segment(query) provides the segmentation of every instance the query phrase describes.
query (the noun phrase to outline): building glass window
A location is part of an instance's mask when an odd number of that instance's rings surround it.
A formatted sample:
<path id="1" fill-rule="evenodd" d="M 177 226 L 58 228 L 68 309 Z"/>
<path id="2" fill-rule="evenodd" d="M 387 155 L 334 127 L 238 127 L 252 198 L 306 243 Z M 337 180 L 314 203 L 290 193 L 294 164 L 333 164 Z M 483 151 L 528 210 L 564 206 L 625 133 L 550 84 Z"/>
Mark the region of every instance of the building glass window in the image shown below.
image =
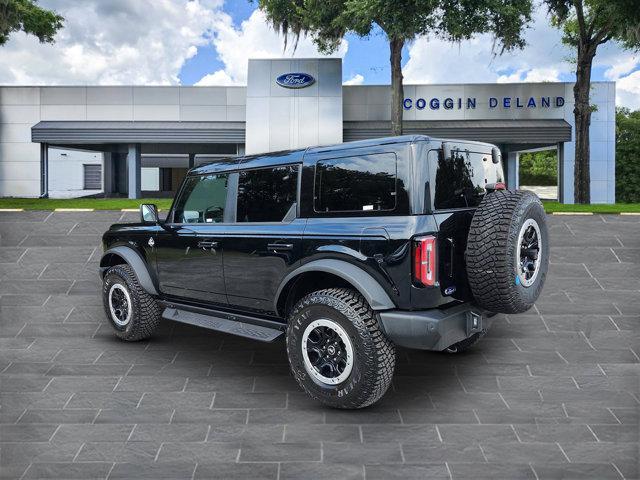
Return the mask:
<path id="1" fill-rule="evenodd" d="M 323 160 L 317 162 L 315 181 L 315 210 L 319 212 L 374 211 L 387 211 L 395 209 L 397 198 L 397 159 L 394 153 L 374 154 Z"/>
<path id="2" fill-rule="evenodd" d="M 219 223 L 224 221 L 224 214 L 228 185 L 228 174 L 209 174 L 211 175 L 192 176 L 187 179 L 183 189 L 175 207 L 174 220 L 177 223 Z"/>
<path id="3" fill-rule="evenodd" d="M 284 220 L 290 210 L 296 202 L 298 178 L 298 165 L 294 166 L 284 166 L 243 171 L 239 172 L 239 177 L 237 207 L 237 222 L 280 222 Z"/>

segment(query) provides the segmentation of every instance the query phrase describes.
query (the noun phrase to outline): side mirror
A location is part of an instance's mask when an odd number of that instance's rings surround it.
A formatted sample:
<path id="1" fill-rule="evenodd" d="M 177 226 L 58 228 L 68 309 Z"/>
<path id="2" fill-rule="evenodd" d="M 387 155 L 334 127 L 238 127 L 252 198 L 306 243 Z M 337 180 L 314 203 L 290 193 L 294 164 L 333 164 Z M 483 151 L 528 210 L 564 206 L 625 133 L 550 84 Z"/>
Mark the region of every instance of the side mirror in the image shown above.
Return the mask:
<path id="1" fill-rule="evenodd" d="M 155 204 L 141 204 L 140 209 L 141 221 L 144 223 L 155 224 L 159 224 L 159 217 L 157 207 Z"/>

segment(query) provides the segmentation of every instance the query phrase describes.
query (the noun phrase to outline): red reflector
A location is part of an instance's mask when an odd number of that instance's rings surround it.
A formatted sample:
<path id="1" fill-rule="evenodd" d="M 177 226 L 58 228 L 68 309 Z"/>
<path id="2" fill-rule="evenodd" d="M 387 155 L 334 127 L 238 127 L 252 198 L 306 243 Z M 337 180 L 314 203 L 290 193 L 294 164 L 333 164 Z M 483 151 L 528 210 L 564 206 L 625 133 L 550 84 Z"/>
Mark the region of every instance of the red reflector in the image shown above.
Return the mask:
<path id="1" fill-rule="evenodd" d="M 431 236 L 420 237 L 415 239 L 414 248 L 414 280 L 419 283 L 425 286 L 434 286 L 436 283 L 436 268 L 437 264 L 436 245 L 436 238 Z"/>

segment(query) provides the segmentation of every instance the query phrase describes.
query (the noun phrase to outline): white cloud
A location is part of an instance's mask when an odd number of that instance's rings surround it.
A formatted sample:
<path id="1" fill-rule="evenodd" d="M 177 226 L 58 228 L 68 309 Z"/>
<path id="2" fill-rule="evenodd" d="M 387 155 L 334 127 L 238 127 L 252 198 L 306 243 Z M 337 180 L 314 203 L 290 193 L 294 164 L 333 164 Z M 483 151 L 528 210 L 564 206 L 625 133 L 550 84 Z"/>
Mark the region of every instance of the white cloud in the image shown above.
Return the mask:
<path id="1" fill-rule="evenodd" d="M 344 84 L 342 85 L 362 85 L 364 81 L 364 76 L 360 74 L 356 74 L 351 78 L 342 83 Z"/>
<path id="2" fill-rule="evenodd" d="M 301 37 L 296 50 L 293 51 L 292 38 L 286 51 L 283 51 L 284 43 L 284 38 L 275 31 L 268 23 L 263 13 L 256 9 L 247 20 L 242 22 L 239 28 L 235 27 L 229 18 L 217 22 L 212 42 L 224 67 L 203 77 L 197 84 L 202 85 L 247 84 L 247 62 L 249 58 L 272 58 L 289 57 L 300 58 L 321 56 L 311 39 L 305 37 Z M 344 57 L 348 48 L 348 42 L 344 39 L 339 48 L 331 57 Z"/>
<path id="3" fill-rule="evenodd" d="M 558 80 L 561 72 L 573 70 L 571 64 L 566 60 L 571 52 L 562 44 L 560 31 L 550 26 L 545 11 L 541 8 L 535 15 L 533 26 L 524 33 L 528 46 L 523 50 L 514 50 L 497 57 L 492 50 L 493 42 L 491 35 L 484 34 L 459 44 L 454 44 L 435 38 L 419 38 L 409 48 L 409 59 L 403 70 L 406 83 L 441 83 L 549 81 Z"/>
<path id="4" fill-rule="evenodd" d="M 80 2 L 76 0 L 43 0 L 41 5 L 58 10 L 65 18 L 65 28 L 58 33 L 55 45 L 42 45 L 34 38 L 21 33 L 14 34 L 8 44 L 0 49 L 0 65 L 9 67 L 0 69 L 0 84 L 175 84 L 179 82 L 178 75 L 185 61 L 195 55 L 198 47 L 207 44 L 210 33 L 218 24 L 232 21 L 222 10 L 222 0 L 87 0 Z"/>
<path id="5" fill-rule="evenodd" d="M 496 79 L 497 83 L 508 83 L 531 82 L 533 83 L 538 82 L 555 82 L 560 81 L 560 71 L 555 68 L 533 68 L 531 69 L 521 69 L 511 74 L 505 75 L 501 75 Z"/>
<path id="6" fill-rule="evenodd" d="M 625 106 L 633 110 L 640 109 L 640 70 L 636 70 L 636 71 L 624 77 L 617 80 L 616 87 L 617 99 L 616 103 L 619 105 Z"/>

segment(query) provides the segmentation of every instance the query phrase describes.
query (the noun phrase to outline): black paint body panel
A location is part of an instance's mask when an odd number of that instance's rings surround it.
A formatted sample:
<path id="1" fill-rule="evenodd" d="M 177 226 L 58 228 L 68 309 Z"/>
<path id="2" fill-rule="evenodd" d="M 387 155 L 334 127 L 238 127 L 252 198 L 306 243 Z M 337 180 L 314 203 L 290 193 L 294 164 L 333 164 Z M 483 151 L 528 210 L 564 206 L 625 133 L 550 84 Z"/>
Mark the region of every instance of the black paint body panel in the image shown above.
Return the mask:
<path id="1" fill-rule="evenodd" d="M 315 260 L 332 259 L 343 261 L 356 266 L 377 282 L 399 310 L 416 311 L 442 307 L 452 303 L 472 301 L 466 274 L 464 255 L 467 236 L 474 208 L 433 212 L 430 196 L 428 152 L 442 148 L 443 142 L 422 136 L 404 136 L 287 152 L 280 152 L 215 162 L 192 169 L 188 175 L 201 175 L 230 172 L 227 205 L 233 205 L 238 186 L 237 170 L 282 165 L 299 165 L 298 193 L 293 218 L 284 222 L 261 223 L 235 223 L 235 208 L 227 209 L 223 223 L 173 224 L 171 210 L 162 225 L 140 224 L 113 225 L 103 236 L 105 250 L 121 244 L 135 249 L 144 259 L 161 298 L 231 311 L 246 312 L 278 318 L 276 295 L 282 288 L 284 279 L 297 268 Z M 314 208 L 316 194 L 314 181 L 316 165 L 319 160 L 378 153 L 393 154 L 397 159 L 396 207 L 391 211 L 321 212 Z M 438 286 L 430 288 L 416 286 L 412 280 L 412 244 L 415 236 L 436 235 L 438 250 Z M 491 152 L 492 145 L 470 142 L 446 141 L 457 146 L 482 153 Z M 206 249 L 198 246 L 201 240 L 215 242 L 215 246 Z"/>

